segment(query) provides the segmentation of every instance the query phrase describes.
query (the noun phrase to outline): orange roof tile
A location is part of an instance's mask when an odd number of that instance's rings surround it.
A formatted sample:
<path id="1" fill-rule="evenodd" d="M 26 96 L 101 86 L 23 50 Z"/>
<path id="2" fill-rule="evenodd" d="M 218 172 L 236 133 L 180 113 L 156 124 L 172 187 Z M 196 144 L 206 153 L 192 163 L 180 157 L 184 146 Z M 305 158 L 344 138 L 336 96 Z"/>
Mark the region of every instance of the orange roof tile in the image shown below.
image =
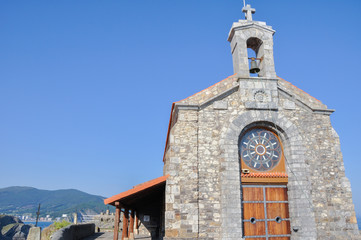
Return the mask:
<path id="1" fill-rule="evenodd" d="M 104 204 L 111 204 L 115 202 L 140 192 L 152 187 L 166 182 L 166 181 L 169 176 L 170 175 L 166 175 L 143 183 L 135 186 L 131 189 L 106 199 L 104 199 Z"/>
<path id="2" fill-rule="evenodd" d="M 170 116 L 168 128 L 167 134 L 165 147 L 163 157 L 163 162 L 165 162 L 165 156 L 167 149 L 168 144 L 169 136 L 170 133 L 172 120 L 174 107 L 175 105 L 175 103 L 172 103 L 171 113 Z"/>
<path id="3" fill-rule="evenodd" d="M 241 176 L 241 177 L 248 178 L 253 178 L 257 177 L 266 178 L 288 178 L 288 175 L 285 173 L 280 172 L 266 173 L 257 172 L 253 172 L 251 173 L 246 174 L 242 173 Z"/>

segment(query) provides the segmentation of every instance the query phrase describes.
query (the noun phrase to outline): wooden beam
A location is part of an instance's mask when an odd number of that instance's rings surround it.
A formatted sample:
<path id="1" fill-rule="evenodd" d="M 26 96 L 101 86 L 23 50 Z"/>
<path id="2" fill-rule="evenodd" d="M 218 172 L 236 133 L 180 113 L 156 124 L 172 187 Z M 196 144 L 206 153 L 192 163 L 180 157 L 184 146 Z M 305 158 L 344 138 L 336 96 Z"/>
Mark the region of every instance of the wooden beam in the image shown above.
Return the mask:
<path id="1" fill-rule="evenodd" d="M 115 202 L 116 210 L 115 214 L 114 229 L 114 233 L 113 240 L 118 240 L 119 228 L 120 215 L 120 211 L 121 211 L 119 202 Z"/>
<path id="2" fill-rule="evenodd" d="M 124 240 L 124 238 L 128 238 L 128 224 L 129 214 L 129 210 L 127 209 L 124 210 L 123 219 L 123 225 L 122 236 L 122 240 Z"/>

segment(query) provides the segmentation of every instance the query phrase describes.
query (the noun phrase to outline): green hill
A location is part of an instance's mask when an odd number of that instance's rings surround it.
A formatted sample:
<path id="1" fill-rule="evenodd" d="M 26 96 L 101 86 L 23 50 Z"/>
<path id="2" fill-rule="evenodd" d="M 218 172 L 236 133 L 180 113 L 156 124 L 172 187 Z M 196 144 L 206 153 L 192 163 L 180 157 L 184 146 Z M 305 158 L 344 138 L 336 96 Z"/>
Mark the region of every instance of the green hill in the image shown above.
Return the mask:
<path id="1" fill-rule="evenodd" d="M 73 189 L 48 191 L 50 190 L 42 190 L 30 187 L 9 187 L 0 189 L 0 213 L 14 215 L 18 215 L 31 214 L 35 216 L 39 203 L 41 204 L 40 217 L 44 217 L 47 215 L 54 217 L 59 217 L 63 214 L 70 214 L 76 212 L 80 212 L 84 214 L 95 214 L 106 210 L 108 206 L 105 206 L 103 201 L 104 197 L 89 194 Z"/>

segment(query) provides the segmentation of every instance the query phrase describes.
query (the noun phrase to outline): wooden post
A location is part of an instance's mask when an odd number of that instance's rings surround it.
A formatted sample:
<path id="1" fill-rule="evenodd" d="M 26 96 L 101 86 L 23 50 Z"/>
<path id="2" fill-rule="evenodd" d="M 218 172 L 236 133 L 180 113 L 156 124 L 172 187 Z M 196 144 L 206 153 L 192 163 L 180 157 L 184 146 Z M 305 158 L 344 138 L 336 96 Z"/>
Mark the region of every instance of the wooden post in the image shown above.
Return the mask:
<path id="1" fill-rule="evenodd" d="M 36 213 L 37 216 L 36 221 L 35 227 L 37 227 L 38 222 L 40 213 L 40 205 L 41 205 L 39 202 L 38 211 Z"/>
<path id="2" fill-rule="evenodd" d="M 119 229 L 120 213 L 120 209 L 121 211 L 119 204 L 119 202 L 115 202 L 116 211 L 115 215 L 114 228 L 114 235 L 113 240 L 118 240 Z"/>
<path id="3" fill-rule="evenodd" d="M 123 219 L 123 225 L 122 236 L 122 240 L 126 239 L 124 238 L 128 239 L 128 224 L 129 214 L 129 210 L 127 209 L 124 210 Z"/>
<path id="4" fill-rule="evenodd" d="M 135 224 L 136 234 L 139 234 L 139 224 L 138 213 L 136 213 L 135 216 Z"/>
<path id="5" fill-rule="evenodd" d="M 129 227 L 129 239 L 134 239 L 134 210 L 131 210 L 130 218 Z"/>

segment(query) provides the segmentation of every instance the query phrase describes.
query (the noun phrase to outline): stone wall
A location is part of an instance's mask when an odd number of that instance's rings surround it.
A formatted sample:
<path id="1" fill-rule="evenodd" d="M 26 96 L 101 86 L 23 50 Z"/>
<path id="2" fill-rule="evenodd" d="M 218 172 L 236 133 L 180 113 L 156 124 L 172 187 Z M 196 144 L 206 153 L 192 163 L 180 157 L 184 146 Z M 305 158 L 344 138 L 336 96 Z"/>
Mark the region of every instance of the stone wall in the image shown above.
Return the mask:
<path id="1" fill-rule="evenodd" d="M 298 232 L 292 231 L 292 239 L 359 239 L 350 185 L 345 175 L 338 137 L 331 124 L 329 115 L 333 112 L 319 101 L 282 79 L 248 78 L 239 79 L 233 76 L 218 84 L 175 104 L 167 151 L 165 157 L 164 174 L 171 174 L 167 181 L 166 192 L 165 230 L 167 239 L 240 239 L 242 235 L 242 226 L 240 170 L 238 144 L 240 134 L 251 126 L 264 126 L 272 129 L 278 133 L 283 142 L 287 172 L 289 176 L 288 191 L 291 228 L 299 228 Z"/>
<path id="2" fill-rule="evenodd" d="M 91 223 L 86 223 L 88 224 L 73 224 L 59 230 L 54 233 L 51 237 L 52 240 L 77 240 L 93 235 L 95 232 L 95 224 Z"/>
<path id="3" fill-rule="evenodd" d="M 166 200 L 165 219 L 165 233 L 166 237 L 175 238 L 198 238 L 198 179 L 198 159 L 197 155 L 198 149 L 198 112 L 193 110 L 179 110 L 177 122 L 172 129 L 169 141 L 171 143 L 166 156 L 165 172 L 171 176 L 167 179 L 165 202 Z"/>
<path id="4" fill-rule="evenodd" d="M 108 209 L 105 213 L 103 211 L 101 214 L 97 215 L 94 216 L 94 222 L 96 225 L 100 230 L 101 231 L 109 230 L 114 228 L 114 222 L 115 218 L 114 213 L 110 213 Z"/>
<path id="5" fill-rule="evenodd" d="M 41 240 L 41 228 L 39 227 L 32 227 L 31 229 L 30 227 L 29 233 L 26 239 L 29 240 Z"/>

